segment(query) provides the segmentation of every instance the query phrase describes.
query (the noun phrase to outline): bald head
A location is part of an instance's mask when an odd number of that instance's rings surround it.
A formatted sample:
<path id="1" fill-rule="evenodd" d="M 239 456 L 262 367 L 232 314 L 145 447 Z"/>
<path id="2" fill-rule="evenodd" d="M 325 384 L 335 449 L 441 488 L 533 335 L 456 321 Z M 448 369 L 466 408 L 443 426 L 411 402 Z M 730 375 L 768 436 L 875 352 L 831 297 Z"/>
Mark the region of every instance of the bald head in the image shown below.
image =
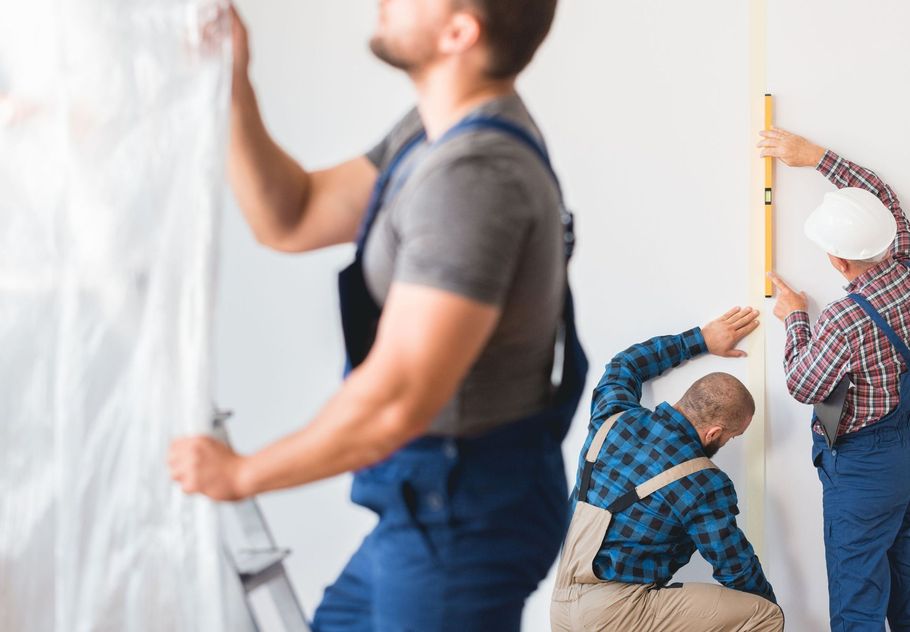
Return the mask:
<path id="1" fill-rule="evenodd" d="M 727 373 L 718 372 L 709 374 L 695 382 L 686 392 L 681 400 L 677 403 L 676 408 L 699 430 L 715 426 L 719 426 L 731 431 L 737 431 L 743 428 L 751 419 L 755 411 L 755 403 L 750 393 L 738 379 Z"/>

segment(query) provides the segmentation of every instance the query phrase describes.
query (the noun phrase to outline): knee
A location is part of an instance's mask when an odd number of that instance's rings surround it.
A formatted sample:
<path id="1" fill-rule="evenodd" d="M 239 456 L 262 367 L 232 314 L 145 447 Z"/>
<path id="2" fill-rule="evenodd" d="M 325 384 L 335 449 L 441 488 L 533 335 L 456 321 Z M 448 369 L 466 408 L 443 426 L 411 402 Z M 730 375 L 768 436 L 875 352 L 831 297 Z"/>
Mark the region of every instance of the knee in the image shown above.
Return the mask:
<path id="1" fill-rule="evenodd" d="M 767 600 L 762 606 L 757 619 L 757 625 L 753 629 L 757 632 L 782 632 L 784 629 L 784 617 L 782 609 L 777 605 Z"/>

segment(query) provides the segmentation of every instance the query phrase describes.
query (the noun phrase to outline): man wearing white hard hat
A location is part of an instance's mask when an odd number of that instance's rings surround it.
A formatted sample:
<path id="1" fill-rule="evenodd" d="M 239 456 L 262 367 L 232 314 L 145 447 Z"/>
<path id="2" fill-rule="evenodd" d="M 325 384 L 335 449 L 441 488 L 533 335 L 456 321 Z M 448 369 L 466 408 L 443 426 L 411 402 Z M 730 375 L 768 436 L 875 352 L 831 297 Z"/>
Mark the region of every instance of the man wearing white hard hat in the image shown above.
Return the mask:
<path id="1" fill-rule="evenodd" d="M 813 459 L 823 486 L 824 524 L 831 630 L 856 632 L 883 631 L 886 617 L 893 632 L 910 630 L 910 372 L 910 268 L 910 225 L 893 190 L 872 172 L 787 131 L 773 130 L 763 133 L 761 156 L 772 156 L 791 166 L 813 166 L 837 187 L 805 221 L 805 235 L 827 253 L 832 265 L 847 279 L 847 296 L 825 307 L 812 330 L 806 309 L 806 295 L 793 290 L 776 275 L 771 275 L 779 294 L 774 313 L 786 323 L 785 367 L 789 392 L 799 401 L 815 405 Z"/>

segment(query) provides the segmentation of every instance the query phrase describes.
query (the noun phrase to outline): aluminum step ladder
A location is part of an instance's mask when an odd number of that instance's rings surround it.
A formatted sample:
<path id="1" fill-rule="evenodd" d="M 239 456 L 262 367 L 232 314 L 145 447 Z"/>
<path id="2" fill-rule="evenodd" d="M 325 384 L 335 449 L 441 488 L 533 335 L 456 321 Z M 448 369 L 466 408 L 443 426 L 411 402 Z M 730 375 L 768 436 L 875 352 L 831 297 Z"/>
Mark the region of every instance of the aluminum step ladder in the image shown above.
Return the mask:
<path id="1" fill-rule="evenodd" d="M 291 554 L 289 550 L 277 546 L 255 497 L 243 501 L 219 504 L 223 544 L 226 561 L 236 573 L 256 632 L 312 632 L 284 566 L 284 560 Z M 213 420 L 213 436 L 230 445 L 226 424 L 232 413 L 216 409 Z"/>

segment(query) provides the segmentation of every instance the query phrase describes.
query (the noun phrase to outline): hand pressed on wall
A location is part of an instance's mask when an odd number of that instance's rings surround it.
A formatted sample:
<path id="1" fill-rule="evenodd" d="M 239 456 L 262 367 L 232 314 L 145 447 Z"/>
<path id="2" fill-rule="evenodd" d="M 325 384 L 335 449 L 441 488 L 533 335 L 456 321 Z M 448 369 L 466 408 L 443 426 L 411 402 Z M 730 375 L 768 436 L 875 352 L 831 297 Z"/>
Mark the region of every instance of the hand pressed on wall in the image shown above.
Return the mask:
<path id="1" fill-rule="evenodd" d="M 805 292 L 798 292 L 785 283 L 776 273 L 770 271 L 769 276 L 777 291 L 777 300 L 773 312 L 775 316 L 781 320 L 785 320 L 788 315 L 796 311 L 807 311 L 808 298 Z"/>
<path id="2" fill-rule="evenodd" d="M 744 308 L 734 307 L 722 316 L 710 322 L 701 329 L 709 352 L 720 357 L 737 358 L 747 356 L 746 352 L 735 348 L 738 343 L 750 333 L 759 327 L 759 311 L 750 307 Z"/>
<path id="3" fill-rule="evenodd" d="M 773 128 L 769 130 L 759 132 L 763 139 L 756 145 L 761 149 L 760 156 L 777 158 L 790 167 L 814 167 L 818 165 L 825 153 L 825 149 L 812 143 L 804 138 L 781 129 Z"/>

